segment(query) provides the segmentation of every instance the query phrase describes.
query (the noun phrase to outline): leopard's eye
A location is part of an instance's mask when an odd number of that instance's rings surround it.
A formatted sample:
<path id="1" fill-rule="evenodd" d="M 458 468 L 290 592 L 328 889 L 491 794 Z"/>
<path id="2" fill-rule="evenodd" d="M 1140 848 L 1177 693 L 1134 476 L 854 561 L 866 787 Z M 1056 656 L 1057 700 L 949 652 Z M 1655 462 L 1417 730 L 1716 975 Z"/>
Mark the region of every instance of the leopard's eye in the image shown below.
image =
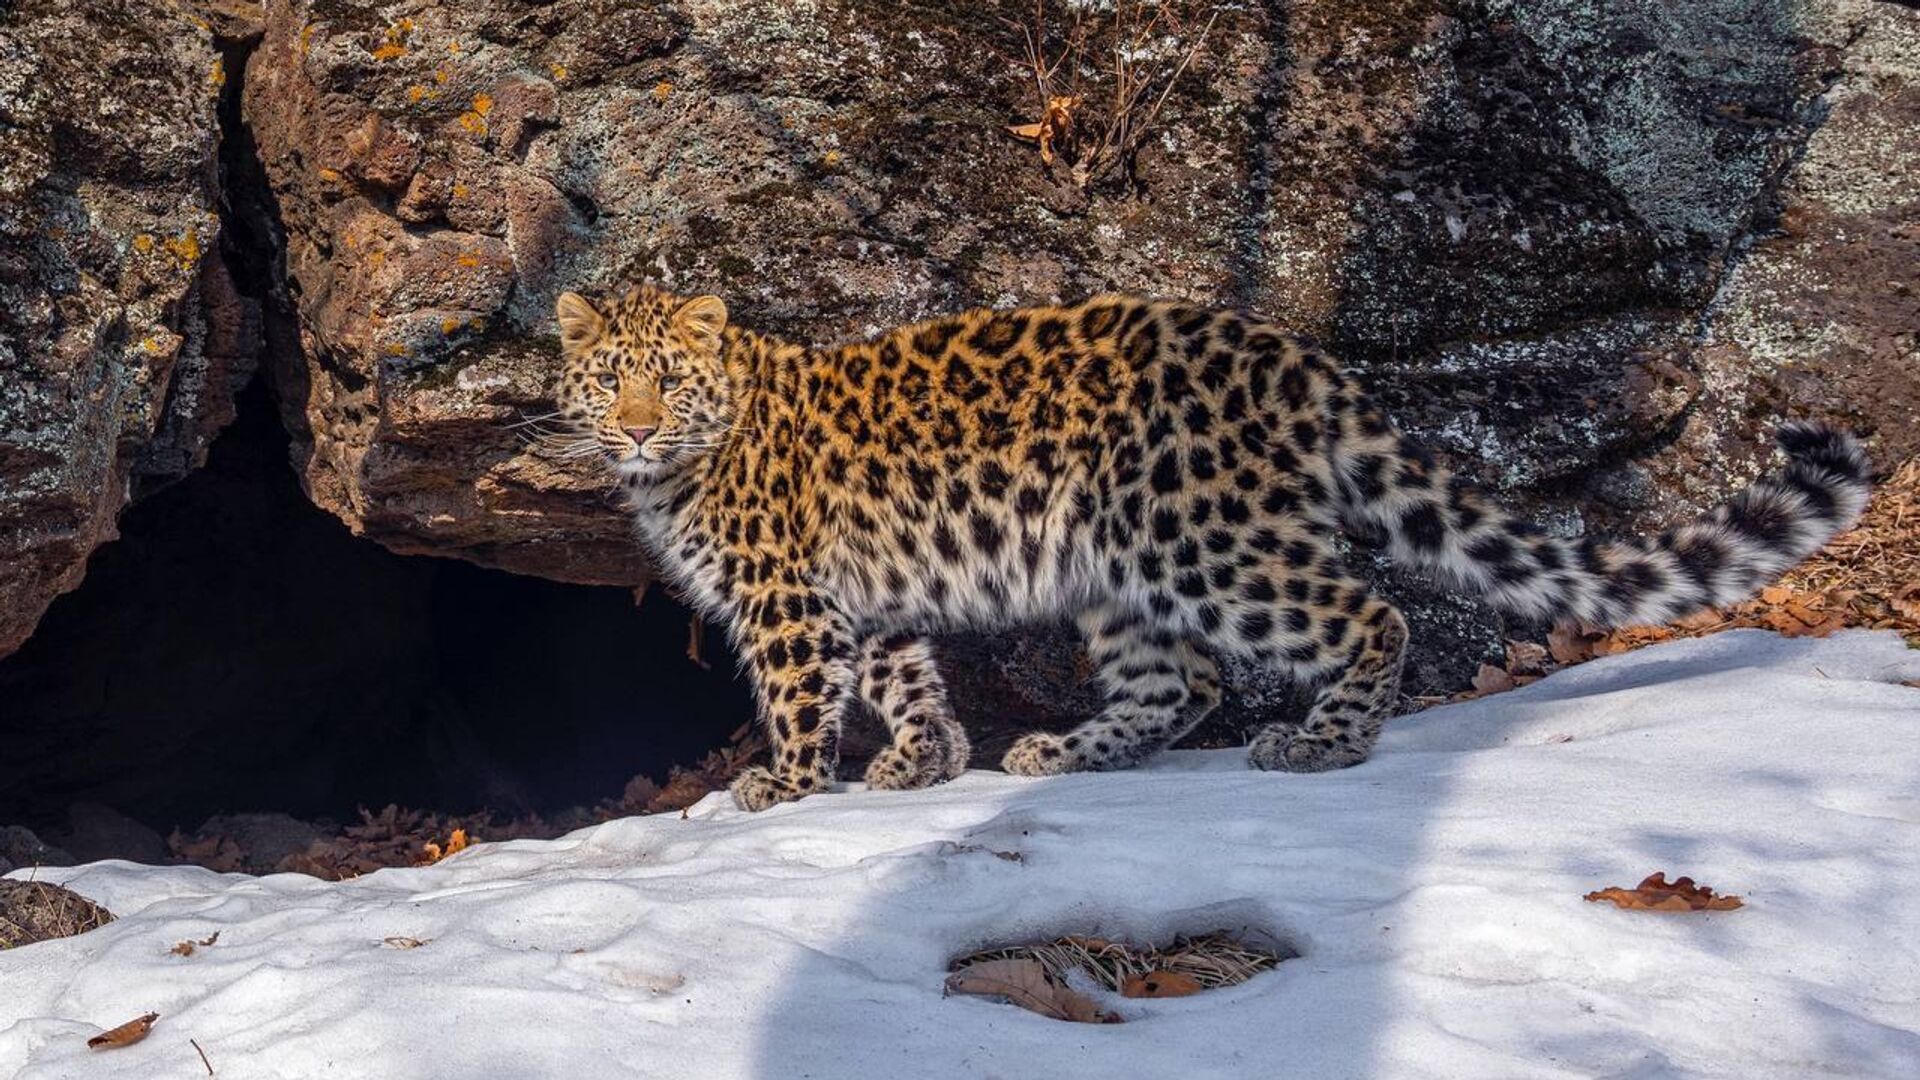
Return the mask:
<path id="1" fill-rule="evenodd" d="M 598 376 L 596 380 L 599 385 L 604 388 L 610 390 L 614 390 L 618 388 L 619 380 L 617 376 L 611 373 L 603 373 Z"/>
<path id="2" fill-rule="evenodd" d="M 660 379 L 659 384 L 662 391 L 667 391 L 672 390 L 681 385 L 681 379 L 676 376 L 665 376 Z"/>

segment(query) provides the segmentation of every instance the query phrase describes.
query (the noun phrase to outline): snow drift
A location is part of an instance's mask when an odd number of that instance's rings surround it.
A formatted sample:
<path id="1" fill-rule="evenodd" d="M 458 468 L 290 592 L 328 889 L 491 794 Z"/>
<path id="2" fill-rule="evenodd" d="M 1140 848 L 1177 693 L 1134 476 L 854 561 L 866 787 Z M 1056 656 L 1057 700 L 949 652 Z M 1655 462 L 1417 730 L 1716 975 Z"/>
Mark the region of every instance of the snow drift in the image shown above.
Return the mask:
<path id="1" fill-rule="evenodd" d="M 343 883 L 108 863 L 40 872 L 106 904 L 122 918 L 89 934 L 0 954 L 0 1075 L 204 1077 L 194 1039 L 221 1076 L 824 1078 L 1150 1076 L 1913 1076 L 1920 1072 L 1920 696 L 1920 657 L 1890 633 L 1848 632 L 1817 641 L 1740 631 L 1594 661 L 1518 691 L 1395 720 L 1372 761 L 1341 773 L 1299 776 L 1249 772 L 1240 751 L 1170 753 L 1141 772 L 1029 780 L 979 772 L 928 793 L 834 793 L 747 816 L 713 795 L 687 816 L 626 819 L 550 841 L 482 845 L 426 869 L 388 870 Z M 983 999 L 940 997 L 947 960 L 980 947 L 1072 932 L 1152 940 L 1217 928 L 1271 934 L 1303 954 L 1242 985 L 1173 1001 L 1112 1001 L 1124 1025 L 1067 1025 Z M 1633 883 L 1659 868 L 1747 897 L 1743 910 L 1690 916 L 1631 913 L 1581 901 L 1586 890 Z M 123 1050 L 88 1051 L 85 1038 L 149 1010 L 162 1014 L 149 1039 Z M 178 957 L 170 947 L 218 932 L 218 943 Z"/>

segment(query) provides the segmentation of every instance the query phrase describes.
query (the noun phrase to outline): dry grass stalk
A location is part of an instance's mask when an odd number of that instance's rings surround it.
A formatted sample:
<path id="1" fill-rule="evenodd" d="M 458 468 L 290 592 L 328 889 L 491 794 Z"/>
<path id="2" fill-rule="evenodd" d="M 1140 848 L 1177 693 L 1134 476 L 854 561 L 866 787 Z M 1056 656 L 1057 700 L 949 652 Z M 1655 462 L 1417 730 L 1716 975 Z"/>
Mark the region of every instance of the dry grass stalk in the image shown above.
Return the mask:
<path id="1" fill-rule="evenodd" d="M 1019 25 L 1027 53 L 1019 62 L 1032 73 L 1039 122 L 1009 129 L 1040 143 L 1044 163 L 1050 165 L 1056 148 L 1069 157 L 1074 183 L 1084 190 L 1117 173 L 1132 182 L 1136 157 L 1177 84 L 1203 49 L 1219 15 L 1215 9 L 1202 21 L 1199 13 L 1214 6 L 1197 0 L 1114 0 L 1110 10 L 1096 10 L 1085 4 L 1070 5 L 1065 26 L 1058 26 L 1043 0 L 1036 0 L 1030 21 Z"/>

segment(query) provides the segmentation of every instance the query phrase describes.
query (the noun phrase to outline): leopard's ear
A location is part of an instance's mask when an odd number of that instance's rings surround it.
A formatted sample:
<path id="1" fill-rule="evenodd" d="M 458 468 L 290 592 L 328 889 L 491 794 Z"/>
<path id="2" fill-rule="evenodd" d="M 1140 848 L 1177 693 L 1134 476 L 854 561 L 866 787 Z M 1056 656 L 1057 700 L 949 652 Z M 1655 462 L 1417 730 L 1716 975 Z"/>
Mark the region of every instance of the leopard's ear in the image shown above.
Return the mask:
<path id="1" fill-rule="evenodd" d="M 556 304 L 556 313 L 561 335 L 563 354 L 574 355 L 590 347 L 605 333 L 606 325 L 604 317 L 592 303 L 577 293 L 567 292 L 560 295 Z"/>
<path id="2" fill-rule="evenodd" d="M 718 296 L 706 295 L 689 300 L 675 312 L 674 321 L 681 329 L 716 344 L 727 323 L 728 311 L 724 302 Z"/>

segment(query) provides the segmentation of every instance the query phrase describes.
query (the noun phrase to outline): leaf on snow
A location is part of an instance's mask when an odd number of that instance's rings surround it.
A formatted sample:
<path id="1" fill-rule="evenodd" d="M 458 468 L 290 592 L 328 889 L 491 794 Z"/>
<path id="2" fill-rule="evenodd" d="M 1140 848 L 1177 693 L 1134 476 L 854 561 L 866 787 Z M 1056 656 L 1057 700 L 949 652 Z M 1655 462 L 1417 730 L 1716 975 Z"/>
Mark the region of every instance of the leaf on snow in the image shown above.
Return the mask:
<path id="1" fill-rule="evenodd" d="M 124 1047 L 139 1042 L 148 1035 L 159 1014 L 150 1012 L 88 1039 L 87 1044 L 92 1049 L 108 1049 Z"/>
<path id="2" fill-rule="evenodd" d="M 1085 1023 L 1120 1023 L 1122 1017 L 1101 1011 L 1091 999 L 1053 981 L 1039 962 L 1031 959 L 996 959 L 969 964 L 950 974 L 945 983 L 946 993 L 999 997 L 1028 1010 L 1057 1019 Z"/>
<path id="3" fill-rule="evenodd" d="M 1623 909 L 1674 912 L 1718 910 L 1733 910 L 1743 906 L 1742 898 L 1732 895 L 1716 895 L 1712 888 L 1698 885 L 1689 877 L 1681 877 L 1669 884 L 1663 871 L 1648 876 L 1631 890 L 1618 887 L 1610 887 L 1586 894 L 1584 898 L 1590 902 L 1608 901 Z"/>
<path id="4" fill-rule="evenodd" d="M 1205 987 L 1191 975 L 1176 971 L 1157 970 L 1132 976 L 1124 980 L 1121 986 L 1122 995 L 1129 998 L 1160 998 L 1183 997 L 1200 992 Z"/>
<path id="5" fill-rule="evenodd" d="M 171 955 L 188 956 L 193 955 L 197 947 L 204 947 L 216 944 L 220 936 L 220 931 L 215 931 L 211 936 L 197 941 L 191 940 L 183 940 L 172 947 L 169 951 Z"/>

